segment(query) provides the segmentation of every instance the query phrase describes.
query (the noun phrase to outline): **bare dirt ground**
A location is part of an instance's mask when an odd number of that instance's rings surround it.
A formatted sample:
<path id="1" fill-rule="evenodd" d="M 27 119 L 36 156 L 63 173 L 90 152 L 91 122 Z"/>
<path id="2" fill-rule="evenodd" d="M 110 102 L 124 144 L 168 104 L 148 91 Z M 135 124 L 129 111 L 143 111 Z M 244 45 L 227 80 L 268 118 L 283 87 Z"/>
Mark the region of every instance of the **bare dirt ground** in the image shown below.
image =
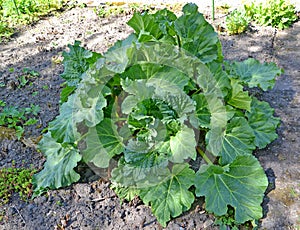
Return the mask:
<path id="1" fill-rule="evenodd" d="M 131 16 L 127 16 L 108 18 L 99 18 L 91 8 L 72 8 L 60 14 L 47 17 L 35 24 L 27 27 L 21 32 L 15 35 L 11 41 L 0 44 L 0 82 L 4 82 L 6 86 L 0 88 L 0 100 L 6 101 L 9 106 L 26 107 L 33 103 L 41 107 L 39 114 L 39 124 L 26 129 L 24 138 L 19 141 L 15 139 L 8 140 L 0 138 L 0 168 L 9 167 L 14 159 L 17 166 L 41 168 L 44 162 L 42 154 L 36 151 L 36 140 L 47 125 L 58 113 L 59 96 L 62 81 L 59 76 L 63 70 L 63 66 L 55 63 L 61 58 L 61 53 L 69 43 L 73 44 L 75 40 L 80 40 L 85 47 L 94 51 L 103 52 L 116 41 L 129 35 L 133 31 L 125 24 Z M 260 229 L 299 229 L 300 225 L 300 105 L 300 22 L 298 21 L 289 29 L 282 31 L 252 25 L 246 34 L 232 36 L 220 35 L 225 59 L 234 60 L 242 60 L 253 57 L 263 62 L 273 61 L 286 70 L 278 79 L 275 88 L 269 92 L 265 93 L 259 91 L 255 92 L 258 97 L 269 102 L 275 108 L 276 116 L 280 116 L 282 123 L 278 130 L 279 138 L 265 149 L 255 153 L 266 171 L 274 190 L 270 189 L 264 201 L 265 216 L 260 223 Z M 44 195 L 28 202 L 21 201 L 15 193 L 10 202 L 4 206 L 0 206 L 0 214 L 4 216 L 3 220 L 0 224 L 0 229 L 102 229 L 161 229 L 151 211 L 138 200 L 133 202 L 120 204 L 120 201 L 109 188 L 109 183 L 101 180 L 88 169 L 85 175 L 86 179 L 67 188 L 51 191 Z M 189 212 L 169 222 L 167 229 L 218 229 L 213 223 L 214 217 L 204 211 L 203 204 L 200 199 Z M 40 73 L 40 76 L 32 80 L 32 84 L 20 88 L 16 87 L 18 78 L 25 67 L 32 69 Z M 205 14 L 211 10 L 207 8 Z"/>

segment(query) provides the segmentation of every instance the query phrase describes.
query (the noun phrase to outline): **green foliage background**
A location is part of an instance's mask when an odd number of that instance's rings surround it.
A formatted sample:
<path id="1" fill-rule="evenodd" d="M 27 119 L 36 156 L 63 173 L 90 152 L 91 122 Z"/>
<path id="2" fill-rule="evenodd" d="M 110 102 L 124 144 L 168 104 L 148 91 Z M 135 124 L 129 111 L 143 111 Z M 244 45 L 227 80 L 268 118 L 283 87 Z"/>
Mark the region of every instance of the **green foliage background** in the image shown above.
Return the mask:
<path id="1" fill-rule="evenodd" d="M 40 17 L 47 14 L 53 10 L 60 9 L 67 0 L 0 0 L 0 40 L 4 38 L 9 38 L 13 34 L 16 29 L 22 25 L 31 23 L 36 20 Z"/>

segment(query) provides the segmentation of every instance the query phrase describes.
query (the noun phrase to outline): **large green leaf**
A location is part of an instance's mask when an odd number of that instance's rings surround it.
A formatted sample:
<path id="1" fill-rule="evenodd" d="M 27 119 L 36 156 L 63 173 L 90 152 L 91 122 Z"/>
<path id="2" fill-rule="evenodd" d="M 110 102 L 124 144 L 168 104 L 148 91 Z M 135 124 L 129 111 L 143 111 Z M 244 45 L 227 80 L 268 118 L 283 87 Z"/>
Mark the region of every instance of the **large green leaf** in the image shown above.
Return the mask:
<path id="1" fill-rule="evenodd" d="M 232 89 L 231 96 L 228 101 L 228 105 L 229 104 L 237 108 L 242 109 L 249 111 L 251 110 L 251 103 L 252 99 L 253 98 L 249 97 L 248 92 L 244 91 L 243 92 L 243 87 L 239 82 L 238 80 L 232 79 L 231 82 Z"/>
<path id="2" fill-rule="evenodd" d="M 239 223 L 243 223 L 249 220 L 256 220 L 262 218 L 262 207 L 259 205 L 263 202 L 264 193 L 268 184 L 267 178 L 257 159 L 251 155 L 247 156 L 239 156 L 230 164 L 223 167 L 215 165 L 208 165 L 202 166 L 196 174 L 195 184 L 196 188 L 196 196 L 205 196 L 206 208 L 209 211 L 214 213 L 219 216 L 225 215 L 229 205 L 235 208 L 235 220 Z"/>
<path id="3" fill-rule="evenodd" d="M 140 189 L 143 188 L 147 188 L 156 185 L 165 179 L 168 174 L 167 166 L 168 164 L 168 157 L 169 153 L 165 153 L 164 151 L 167 147 L 162 145 L 158 146 L 152 143 L 148 143 L 134 140 L 130 140 L 124 152 L 124 157 L 120 160 L 117 168 L 112 171 L 112 180 L 122 186 Z"/>
<path id="4" fill-rule="evenodd" d="M 228 124 L 225 131 L 221 134 L 216 130 L 210 130 L 207 134 L 206 141 L 211 144 L 207 146 L 209 151 L 210 151 L 215 155 L 220 156 L 220 163 L 223 165 L 230 163 L 238 156 L 243 155 L 250 155 L 255 148 L 254 140 L 255 136 L 252 129 L 249 125 L 246 119 L 241 117 L 237 117 L 232 119 Z M 215 148 L 221 151 L 219 152 L 214 152 Z M 214 147 L 216 146 L 220 146 L 220 148 Z"/>
<path id="5" fill-rule="evenodd" d="M 280 122 L 280 119 L 273 116 L 274 112 L 274 111 L 267 102 L 263 102 L 258 100 L 259 99 L 254 98 L 251 105 L 251 112 L 246 112 L 246 116 L 248 119 L 249 124 L 253 130 L 255 135 L 254 144 L 259 148 L 263 148 L 277 138 L 276 129 Z"/>
<path id="6" fill-rule="evenodd" d="M 165 85 L 165 87 L 169 87 L 174 89 L 174 88 L 183 90 L 186 85 L 188 84 L 189 80 L 189 78 L 184 74 L 180 71 L 174 68 L 168 67 L 169 66 L 164 66 L 158 71 L 152 75 L 150 81 L 149 79 L 149 83 L 156 81 L 157 82 L 156 85 L 158 85 L 162 88 L 164 88 L 163 85 Z"/>
<path id="7" fill-rule="evenodd" d="M 61 143 L 65 142 L 66 143 L 73 143 L 78 140 L 80 134 L 78 133 L 76 125 L 77 121 L 73 107 L 77 101 L 78 100 L 74 100 L 76 96 L 74 93 L 73 95 L 69 96 L 69 97 L 68 101 L 61 105 L 60 110 L 60 114 L 53 121 L 49 123 L 49 127 L 48 129 L 50 132 L 52 136 L 57 142 Z"/>
<path id="8" fill-rule="evenodd" d="M 169 174 L 164 181 L 162 181 L 154 187 L 149 187 L 141 190 L 140 195 L 141 198 L 145 204 L 150 204 L 153 212 L 163 227 L 166 227 L 166 222 L 169 221 L 171 216 L 174 217 L 179 216 L 183 212 L 189 209 L 194 200 L 194 194 L 188 190 L 193 185 L 194 181 L 195 175 L 194 171 L 190 169 L 188 164 L 177 164 L 173 166 L 172 170 Z"/>
<path id="9" fill-rule="evenodd" d="M 196 143 L 194 130 L 185 126 L 183 126 L 183 127 L 180 131 L 179 130 L 175 136 L 171 136 L 170 141 L 170 148 L 172 152 L 172 156 L 170 160 L 175 163 L 181 163 L 186 159 L 190 158 L 194 160 L 195 160 L 196 156 Z"/>
<path id="10" fill-rule="evenodd" d="M 123 152 L 124 148 L 122 141 L 122 138 L 118 135 L 116 126 L 111 119 L 106 118 L 102 121 L 95 127 L 90 128 L 87 135 L 85 139 L 87 147 L 83 152 L 83 159 L 86 163 L 91 162 L 98 167 L 105 168 L 109 166 L 109 162 L 112 157 Z"/>
<path id="11" fill-rule="evenodd" d="M 247 84 L 250 88 L 257 87 L 259 87 L 265 91 L 274 87 L 276 77 L 283 73 L 283 70 L 278 67 L 277 67 L 275 63 L 265 63 L 261 64 L 259 61 L 252 58 L 251 58 L 241 62 L 234 62 L 229 65 L 227 65 L 226 69 L 235 77 L 239 79 L 243 82 Z"/>
<path id="12" fill-rule="evenodd" d="M 77 141 L 80 135 L 77 130 L 77 124 L 84 121 L 87 126 L 92 127 L 99 123 L 103 118 L 103 113 L 102 109 L 106 106 L 106 101 L 101 92 L 102 87 L 88 87 L 90 88 L 84 87 L 78 89 L 76 93 L 69 96 L 68 101 L 61 105 L 60 111 L 60 115 L 53 121 L 49 123 L 49 130 L 51 133 L 52 137 L 62 144 L 62 142 L 71 143 Z"/>
<path id="13" fill-rule="evenodd" d="M 131 19 L 126 23 L 133 28 L 138 36 L 140 42 L 154 41 L 159 39 L 162 35 L 162 33 L 159 27 L 159 24 L 155 21 L 155 17 L 153 15 L 145 13 L 146 14 L 142 15 L 135 13 Z"/>
<path id="14" fill-rule="evenodd" d="M 61 187 L 70 185 L 70 184 L 79 180 L 80 175 L 73 170 L 77 165 L 77 163 L 81 160 L 81 156 L 76 148 L 69 144 L 62 144 L 58 143 L 51 137 L 50 133 L 46 133 L 39 144 L 39 149 L 44 153 L 47 158 L 45 165 L 43 170 L 33 176 L 33 180 L 34 190 L 35 195 L 39 195 L 44 192 L 47 188 L 56 189 Z"/>
<path id="15" fill-rule="evenodd" d="M 184 6 L 183 11 L 184 14 L 175 21 L 175 29 L 179 38 L 180 42 L 179 46 L 191 53 L 197 56 L 202 62 L 206 63 L 210 62 L 214 60 L 222 59 L 221 48 L 219 40 L 217 34 L 214 30 L 212 26 L 204 19 L 203 15 L 198 12 L 198 7 L 194 4 L 188 4 Z"/>

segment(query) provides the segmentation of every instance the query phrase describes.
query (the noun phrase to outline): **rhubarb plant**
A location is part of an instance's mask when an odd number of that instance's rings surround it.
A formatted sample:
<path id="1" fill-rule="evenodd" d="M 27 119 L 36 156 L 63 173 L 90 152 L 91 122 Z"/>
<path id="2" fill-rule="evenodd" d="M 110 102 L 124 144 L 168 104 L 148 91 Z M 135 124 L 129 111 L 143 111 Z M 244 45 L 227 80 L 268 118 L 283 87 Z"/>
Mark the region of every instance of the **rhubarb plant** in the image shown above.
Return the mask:
<path id="1" fill-rule="evenodd" d="M 48 131 L 39 143 L 39 148 L 47 158 L 44 168 L 33 177 L 34 195 L 40 195 L 48 189 L 55 189 L 70 185 L 81 178 L 75 168 L 81 161 L 96 168 L 108 168 L 111 174 L 112 187 L 120 198 L 131 199 L 137 195 L 146 204 L 150 206 L 159 223 L 163 226 L 171 219 L 190 209 L 194 201 L 199 197 L 205 197 L 206 210 L 218 216 L 226 215 L 229 206 L 235 210 L 234 216 L 237 223 L 260 219 L 262 215 L 261 205 L 268 181 L 263 169 L 258 161 L 252 154 L 254 150 L 263 148 L 277 137 L 276 130 L 280 119 L 273 116 L 274 111 L 267 102 L 261 101 L 253 96 L 246 89 L 256 87 L 265 91 L 274 87 L 275 79 L 283 71 L 272 63 L 262 63 L 253 59 L 237 62 L 224 61 L 221 44 L 214 29 L 204 18 L 195 4 L 188 4 L 183 7 L 183 14 L 178 17 L 173 13 L 165 9 L 152 14 L 142 14 L 135 13 L 128 23 L 135 31 L 125 39 L 119 41 L 104 54 L 98 55 L 83 50 L 77 41 L 66 57 L 67 64 L 73 68 L 66 68 L 63 76 L 71 90 L 60 108 L 60 114 L 49 124 Z M 74 66 L 79 71 L 74 74 Z M 76 54 L 85 54 L 72 58 Z"/>

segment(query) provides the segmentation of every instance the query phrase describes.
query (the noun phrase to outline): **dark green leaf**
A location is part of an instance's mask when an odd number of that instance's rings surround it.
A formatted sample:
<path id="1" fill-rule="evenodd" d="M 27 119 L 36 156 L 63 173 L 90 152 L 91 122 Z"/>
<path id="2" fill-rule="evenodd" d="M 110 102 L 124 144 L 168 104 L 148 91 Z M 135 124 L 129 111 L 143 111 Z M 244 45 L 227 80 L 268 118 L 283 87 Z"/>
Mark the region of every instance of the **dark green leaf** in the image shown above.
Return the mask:
<path id="1" fill-rule="evenodd" d="M 211 25 L 204 19 L 203 15 L 198 12 L 198 7 L 194 4 L 186 4 L 183 9 L 184 14 L 175 21 L 175 29 L 180 40 L 179 46 L 191 53 L 197 56 L 202 62 L 206 63 L 210 62 L 214 60 L 222 60 L 222 58 L 220 42 L 216 33 Z"/>
<path id="2" fill-rule="evenodd" d="M 235 208 L 235 220 L 239 223 L 243 223 L 249 220 L 261 219 L 262 215 L 262 207 L 259 205 L 263 202 L 264 193 L 268 184 L 267 178 L 257 159 L 251 155 L 247 156 L 239 156 L 230 164 L 223 167 L 215 165 L 208 165 L 202 166 L 196 174 L 195 184 L 196 188 L 196 196 L 205 196 L 206 208 L 209 211 L 214 213 L 219 216 L 226 215 L 228 206 L 229 205 Z"/>
<path id="3" fill-rule="evenodd" d="M 141 190 L 140 195 L 141 198 L 145 204 L 150 204 L 153 212 L 163 227 L 166 227 L 166 222 L 170 220 L 171 216 L 176 217 L 186 210 L 190 209 L 191 205 L 194 201 L 194 197 L 193 193 L 188 190 L 194 183 L 195 174 L 194 171 L 190 169 L 188 164 L 178 164 L 173 166 L 172 172 L 169 172 L 164 181 L 162 181 L 154 187 L 149 187 Z"/>
<path id="4" fill-rule="evenodd" d="M 67 80 L 68 85 L 73 86 L 77 84 L 81 79 L 81 75 L 94 63 L 96 62 L 97 58 L 101 57 L 101 55 L 97 53 L 86 50 L 82 47 L 80 47 L 80 41 L 75 41 L 74 45 L 68 45 L 68 46 L 70 50 L 69 52 L 63 52 L 63 56 L 64 58 L 63 62 L 64 68 L 64 72 L 60 76 L 66 80 Z"/>
<path id="5" fill-rule="evenodd" d="M 274 111 L 267 102 L 262 102 L 254 98 L 251 105 L 251 112 L 246 112 L 246 116 L 248 119 L 249 124 L 253 130 L 255 135 L 255 141 L 254 139 L 255 145 L 259 148 L 263 148 L 277 138 L 276 129 L 280 122 L 280 119 L 273 116 L 274 112 Z"/>
<path id="6" fill-rule="evenodd" d="M 122 141 L 122 138 L 118 135 L 116 126 L 111 119 L 106 118 L 102 121 L 95 127 L 90 128 L 86 137 L 86 142 L 87 148 L 83 152 L 83 159 L 86 163 L 91 162 L 98 167 L 105 168 L 109 166 L 110 159 L 114 156 L 123 152 L 124 148 Z"/>
<path id="7" fill-rule="evenodd" d="M 246 84 L 251 88 L 255 87 L 259 87 L 265 91 L 274 87 L 276 77 L 283 73 L 283 70 L 278 67 L 277 67 L 275 63 L 265 63 L 261 64 L 259 61 L 252 58 L 251 58 L 241 62 L 233 62 L 232 64 L 228 65 L 227 64 L 227 68 L 233 76 L 234 77 L 239 79 Z"/>
<path id="8" fill-rule="evenodd" d="M 209 128 L 210 126 L 210 119 L 211 115 L 208 109 L 208 104 L 206 100 L 204 95 L 202 94 L 195 94 L 197 95 L 193 95 L 193 99 L 196 103 L 196 114 L 199 121 L 200 128 L 201 127 Z"/>
<path id="9" fill-rule="evenodd" d="M 225 132 L 219 134 L 218 130 L 210 130 L 207 134 L 207 142 L 211 144 L 208 146 L 208 150 L 214 154 L 221 157 L 220 161 L 222 165 L 230 163 L 238 156 L 243 155 L 250 155 L 255 148 L 254 140 L 255 136 L 253 130 L 249 125 L 246 119 L 241 117 L 236 117 L 238 118 L 233 118 L 227 126 Z M 214 140 L 210 142 L 209 139 Z M 218 153 L 214 151 L 219 150 Z"/>
<path id="10" fill-rule="evenodd" d="M 232 90 L 228 103 L 229 104 L 237 108 L 242 109 L 249 111 L 251 110 L 251 103 L 252 99 L 253 98 L 249 97 L 248 92 L 244 91 L 243 90 L 243 86 L 241 85 L 240 84 L 238 80 L 232 79 L 231 82 Z"/>

